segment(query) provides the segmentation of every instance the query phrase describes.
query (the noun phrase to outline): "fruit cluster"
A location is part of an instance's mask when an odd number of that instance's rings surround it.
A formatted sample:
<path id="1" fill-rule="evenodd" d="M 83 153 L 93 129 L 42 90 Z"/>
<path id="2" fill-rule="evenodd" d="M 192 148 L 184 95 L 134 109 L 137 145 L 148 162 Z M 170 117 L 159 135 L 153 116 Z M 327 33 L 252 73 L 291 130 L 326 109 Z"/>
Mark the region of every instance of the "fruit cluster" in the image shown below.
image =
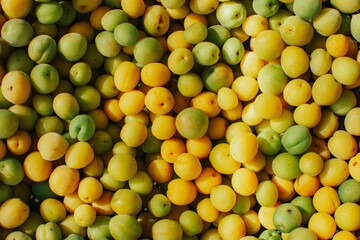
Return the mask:
<path id="1" fill-rule="evenodd" d="M 356 240 L 360 229 L 360 154 L 358 150 L 358 137 L 360 133 L 360 109 L 357 98 L 360 85 L 360 0 L 354 0 L 21 0 L 1 0 L 0 77 L 0 240 L 38 239 L 43 240 L 112 239 L 197 240 L 315 240 L 319 239 Z"/>

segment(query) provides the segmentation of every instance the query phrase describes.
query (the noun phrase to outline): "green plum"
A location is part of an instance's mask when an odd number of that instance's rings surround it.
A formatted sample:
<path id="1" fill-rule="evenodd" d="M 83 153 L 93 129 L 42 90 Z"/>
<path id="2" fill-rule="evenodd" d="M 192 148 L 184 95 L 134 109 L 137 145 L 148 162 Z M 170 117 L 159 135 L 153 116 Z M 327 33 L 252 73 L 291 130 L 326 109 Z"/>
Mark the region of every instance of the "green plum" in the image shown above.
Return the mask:
<path id="1" fill-rule="evenodd" d="M 255 12 L 260 15 L 266 17 L 270 17 L 274 15 L 275 15 L 278 10 L 280 5 L 278 0 L 254 0 L 252 5 Z"/>
<path id="2" fill-rule="evenodd" d="M 159 153 L 160 151 L 161 145 L 163 141 L 156 138 L 153 134 L 151 130 L 151 127 L 149 127 L 147 137 L 144 143 L 140 146 L 142 150 L 146 153 Z"/>
<path id="3" fill-rule="evenodd" d="M 358 14 L 353 14 L 351 20 L 350 26 L 351 34 L 359 43 L 360 39 L 360 13 L 356 13 Z"/>
<path id="4" fill-rule="evenodd" d="M 40 201 L 42 202 L 44 200 L 48 198 L 54 198 L 57 196 L 50 188 L 48 180 L 46 180 L 42 182 L 33 182 L 31 186 L 33 195 Z"/>
<path id="5" fill-rule="evenodd" d="M 161 0 L 162 5 L 166 8 L 174 9 L 182 7 L 185 4 L 186 0 Z"/>
<path id="6" fill-rule="evenodd" d="M 17 228 L 21 231 L 26 234 L 27 234 L 34 239 L 35 239 L 35 236 L 37 228 L 39 225 L 44 224 L 44 221 L 39 213 L 35 212 L 30 212 L 30 214 L 26 221 L 21 225 Z"/>
<path id="7" fill-rule="evenodd" d="M 291 203 L 283 203 L 277 207 L 273 215 L 273 222 L 275 227 L 280 231 L 285 233 L 289 233 L 290 232 L 296 228 L 299 227 L 302 221 L 302 216 L 300 211 L 296 206 Z"/>
<path id="8" fill-rule="evenodd" d="M 236 202 L 233 208 L 232 209 L 233 212 L 237 214 L 243 214 L 249 211 L 251 207 L 251 200 L 249 196 L 245 196 L 238 194 L 236 194 Z"/>
<path id="9" fill-rule="evenodd" d="M 150 213 L 156 217 L 163 217 L 169 214 L 169 213 L 171 209 L 171 203 L 167 197 L 165 195 L 161 194 L 155 194 L 150 200 L 148 204 L 148 206 Z"/>
<path id="10" fill-rule="evenodd" d="M 164 239 L 171 240 L 183 239 L 183 231 L 181 226 L 177 221 L 169 219 L 161 219 L 154 224 L 152 228 L 152 235 L 153 239 L 157 239 L 162 240 Z"/>
<path id="11" fill-rule="evenodd" d="M 234 79 L 234 76 L 232 71 L 230 67 L 222 62 L 219 62 L 211 66 L 206 67 L 202 73 L 202 78 L 204 85 L 205 88 L 210 91 L 213 92 L 217 93 L 221 88 L 226 87 L 230 87 Z"/>
<path id="12" fill-rule="evenodd" d="M 11 53 L 6 62 L 6 69 L 8 72 L 11 71 L 22 71 L 29 75 L 34 67 L 36 66 L 36 63 L 32 61 L 30 57 L 29 56 L 27 51 L 23 49 L 18 49 Z"/>
<path id="13" fill-rule="evenodd" d="M 273 155 L 277 153 L 281 150 L 282 145 L 281 144 L 281 139 L 279 133 L 271 129 L 266 129 L 268 130 L 261 131 L 257 136 L 258 146 L 259 144 L 259 150 L 263 153 L 267 155 Z"/>
<path id="14" fill-rule="evenodd" d="M 101 96 L 99 92 L 93 87 L 89 85 L 84 85 L 86 86 L 80 86 L 75 89 L 74 95 L 76 99 L 79 104 L 80 108 L 81 111 L 85 111 L 85 112 L 93 110 L 99 107 L 101 100 Z"/>
<path id="15" fill-rule="evenodd" d="M 30 42 L 34 35 L 34 31 L 31 25 L 26 21 L 22 19 L 10 19 L 2 26 L 1 31 L 1 35 L 2 37 L 10 46 L 15 47 L 22 47 L 26 46 Z"/>
<path id="16" fill-rule="evenodd" d="M 0 204 L 1 204 L 10 198 L 11 198 L 12 194 L 12 190 L 11 187 L 1 182 L 0 183 Z"/>
<path id="17" fill-rule="evenodd" d="M 114 82 L 114 78 L 113 75 L 107 74 L 101 74 L 95 81 L 95 88 L 99 91 L 100 95 L 104 98 L 112 98 L 116 96 L 119 92 L 119 91 L 116 87 Z"/>
<path id="18" fill-rule="evenodd" d="M 57 71 L 52 65 L 48 64 L 39 64 L 33 68 L 30 75 L 31 84 L 35 91 L 42 94 L 47 94 L 52 92 L 58 87 L 59 83 L 59 75 Z"/>
<path id="19" fill-rule="evenodd" d="M 23 179 L 25 175 L 24 172 L 22 165 L 18 160 L 11 158 L 2 158 L 4 159 L 0 160 L 0 165 L 2 166 L 0 170 L 0 181 L 7 185 L 14 186 L 20 183 Z"/>
<path id="20" fill-rule="evenodd" d="M 118 25 L 122 23 L 128 22 L 128 17 L 126 13 L 123 10 L 119 9 L 113 9 L 105 13 L 101 20 L 101 24 L 103 28 L 107 31 L 111 31 L 113 32 Z"/>
<path id="21" fill-rule="evenodd" d="M 54 111 L 52 106 L 53 100 L 52 96 L 50 95 L 36 94 L 33 99 L 32 104 L 33 107 L 35 111 L 39 114 L 43 116 L 48 116 L 53 115 Z"/>
<path id="22" fill-rule="evenodd" d="M 311 230 L 307 228 L 301 227 L 299 227 L 291 231 L 288 235 L 286 239 L 289 240 L 301 240 L 305 239 L 310 240 L 316 240 L 318 239 L 315 233 Z"/>
<path id="23" fill-rule="evenodd" d="M 103 0 L 103 3 L 107 6 L 111 8 L 113 8 L 117 9 L 121 8 L 121 1 L 117 0 Z"/>
<path id="24" fill-rule="evenodd" d="M 134 44 L 138 41 L 139 37 L 139 33 L 138 30 L 133 24 L 129 23 L 122 23 L 118 25 L 117 25 L 114 31 L 114 37 L 117 42 L 122 46 L 130 46 Z"/>
<path id="25" fill-rule="evenodd" d="M 60 4 L 63 9 L 63 13 L 61 17 L 56 23 L 58 25 L 64 27 L 70 26 L 75 20 L 77 15 L 75 10 L 72 6 L 68 1 L 61 1 Z"/>
<path id="26" fill-rule="evenodd" d="M 92 138 L 95 132 L 95 123 L 93 119 L 89 116 L 85 114 L 80 114 L 82 115 L 78 115 L 71 120 L 69 126 L 69 131 L 70 135 L 72 138 L 76 138 L 80 141 L 87 141 Z"/>
<path id="27" fill-rule="evenodd" d="M 319 14 L 322 7 L 322 1 L 320 0 L 294 0 L 293 4 L 293 8 L 295 15 L 304 20 L 311 20 L 313 19 Z"/>
<path id="28" fill-rule="evenodd" d="M 13 105 L 13 104 L 6 99 L 3 95 L 1 91 L 0 92 L 0 109 L 6 109 Z M 1 84 L 0 87 L 1 89 Z"/>
<path id="29" fill-rule="evenodd" d="M 207 131 L 209 123 L 209 121 L 208 117 L 205 112 L 199 109 L 190 107 L 186 108 L 179 113 L 176 118 L 176 128 L 179 133 L 184 137 L 188 139 L 196 139 L 201 137 L 204 136 Z"/>
<path id="30" fill-rule="evenodd" d="M 338 29 L 337 34 L 341 34 L 349 36 L 351 35 L 351 30 L 350 26 L 351 22 L 351 16 L 347 14 L 341 13 L 341 24 L 339 30 Z"/>
<path id="31" fill-rule="evenodd" d="M 46 24 L 40 23 L 37 19 L 32 25 L 33 28 L 36 36 L 41 35 L 47 35 L 53 38 L 55 38 L 57 35 L 57 25 L 55 24 Z"/>
<path id="32" fill-rule="evenodd" d="M 6 238 L 6 240 L 8 239 L 11 240 L 9 239 L 20 240 L 31 240 L 32 238 L 28 235 L 20 231 L 14 231 L 10 233 Z"/>
<path id="33" fill-rule="evenodd" d="M 28 54 L 31 59 L 32 60 L 39 64 L 44 63 L 48 63 L 52 62 L 55 58 L 57 53 L 57 45 L 54 39 L 51 37 L 47 35 L 40 35 L 36 37 L 30 42 L 30 43 L 28 47 Z"/>
<path id="34" fill-rule="evenodd" d="M 88 63 L 84 62 L 76 62 L 71 68 L 69 74 L 69 78 L 73 85 L 74 84 L 76 86 L 81 86 L 85 85 L 89 83 L 92 77 L 92 71 L 91 67 Z"/>
<path id="35" fill-rule="evenodd" d="M 12 105 L 8 110 L 15 114 L 19 122 L 19 129 L 23 129 L 24 130 L 29 131 L 33 130 L 35 126 L 38 119 L 38 115 L 36 111 L 32 108 L 28 106 L 24 105 Z"/>
<path id="36" fill-rule="evenodd" d="M 276 230 L 272 230 L 268 229 L 269 230 L 264 230 L 259 236 L 259 240 L 281 240 L 281 236 L 280 235 Z"/>
<path id="37" fill-rule="evenodd" d="M 228 1 L 220 4 L 216 10 L 216 16 L 217 20 L 221 23 L 222 26 L 229 28 L 236 28 L 240 26 L 245 20 L 247 16 L 247 12 L 246 7 L 244 3 L 239 1 Z"/>
<path id="38" fill-rule="evenodd" d="M 203 229 L 203 221 L 200 217 L 196 212 L 189 210 L 185 210 L 187 211 L 182 212 L 179 218 L 179 222 L 183 229 L 183 232 L 188 236 L 194 236 L 200 233 Z"/>
<path id="39" fill-rule="evenodd" d="M 340 97 L 336 102 L 329 106 L 329 109 L 337 115 L 341 116 L 345 116 L 349 111 L 355 107 L 357 103 L 357 99 L 356 96 L 353 91 L 349 90 L 350 89 L 343 88 L 342 92 Z"/>
<path id="40" fill-rule="evenodd" d="M 259 204 L 264 207 L 269 207 L 274 206 L 278 199 L 278 194 L 279 196 L 278 190 L 276 186 L 272 181 L 268 180 L 260 183 L 259 184 L 256 191 L 256 199 Z"/>
<path id="41" fill-rule="evenodd" d="M 99 180 L 105 189 L 112 191 L 116 191 L 122 188 L 126 185 L 127 182 L 125 181 L 118 181 L 116 180 L 108 173 L 107 168 L 104 168 L 103 173 Z"/>
<path id="42" fill-rule="evenodd" d="M 63 56 L 65 60 L 70 61 L 70 62 L 77 61 L 82 58 L 85 54 L 87 49 L 87 42 L 86 38 L 82 35 L 78 33 L 68 33 L 61 37 L 61 38 L 58 43 L 58 52 Z"/>
<path id="43" fill-rule="evenodd" d="M 81 61 L 83 61 L 90 65 L 92 69 L 99 69 L 103 64 L 105 60 L 105 58 L 98 50 L 95 44 L 91 43 L 93 44 L 88 44 L 88 46 L 85 54 Z"/>
<path id="44" fill-rule="evenodd" d="M 61 240 L 62 238 L 62 233 L 60 228 L 56 223 L 52 222 L 47 222 L 47 223 L 39 225 L 36 231 L 36 239 L 43 240 Z"/>
<path id="45" fill-rule="evenodd" d="M 291 180 L 296 178 L 301 175 L 301 171 L 299 165 L 299 157 L 286 152 L 278 155 L 273 159 L 272 164 L 272 169 L 274 172 L 274 174 L 281 178 L 288 180 Z"/>
<path id="46" fill-rule="evenodd" d="M 134 57 L 136 61 L 140 63 L 145 65 L 152 62 L 158 62 L 163 56 L 163 49 L 159 41 L 152 37 L 147 37 L 140 40 L 135 44 L 134 51 Z"/>
<path id="47" fill-rule="evenodd" d="M 208 28 L 208 32 L 207 36 L 206 41 L 211 42 L 215 44 L 220 48 L 223 46 L 227 39 L 228 40 L 231 36 L 231 34 L 229 30 L 225 27 L 219 24 L 211 26 Z"/>
<path id="48" fill-rule="evenodd" d="M 135 175 L 135 176 L 129 179 L 128 184 L 129 182 L 129 187 L 131 190 L 136 192 L 142 196 L 146 196 L 151 193 L 152 189 L 153 189 L 154 183 L 152 179 L 149 174 L 143 171 L 138 171 Z"/>
<path id="49" fill-rule="evenodd" d="M 79 112 L 79 105 L 75 97 L 72 95 L 68 93 L 61 93 L 57 95 L 56 95 L 53 100 L 53 109 L 56 115 L 60 117 L 61 119 L 66 120 L 70 120 L 74 118 Z"/>
<path id="50" fill-rule="evenodd" d="M 184 40 L 191 44 L 196 44 L 201 42 L 205 40 L 207 36 L 207 27 L 201 22 L 196 22 L 185 29 L 183 34 L 184 38 Z"/>
<path id="51" fill-rule="evenodd" d="M 55 1 L 50 1 L 48 2 L 42 3 L 37 6 L 35 10 L 35 14 L 39 22 L 43 23 L 44 24 L 53 24 L 60 20 L 63 14 L 63 8 L 60 3 L 59 3 Z"/>
<path id="52" fill-rule="evenodd" d="M 113 57 L 117 55 L 120 51 L 121 50 L 121 46 L 119 45 L 115 39 L 114 34 L 113 32 L 107 31 L 101 31 L 95 38 L 95 44 L 98 51 L 105 57 Z"/>
<path id="53" fill-rule="evenodd" d="M 292 13 L 288 11 L 285 9 L 279 9 L 276 14 L 272 16 L 268 19 L 269 25 L 269 29 L 273 30 L 279 33 L 280 33 L 280 28 L 281 26 L 284 22 L 287 17 L 292 16 Z"/>
<path id="54" fill-rule="evenodd" d="M 83 240 L 85 239 L 81 236 L 77 234 L 72 233 L 73 234 L 68 235 L 65 239 L 64 237 L 64 240 Z"/>
<path id="55" fill-rule="evenodd" d="M 300 154 L 306 151 L 310 146 L 312 141 L 312 137 L 310 132 L 308 128 L 302 125 L 295 125 L 288 128 L 283 135 L 281 141 L 281 143 L 288 153 L 293 154 Z"/>
<path id="56" fill-rule="evenodd" d="M 177 87 L 179 91 L 183 96 L 188 97 L 194 97 L 201 93 L 201 92 L 203 88 L 203 83 L 201 77 L 195 73 L 191 72 L 185 74 L 183 74 L 179 76 L 177 83 Z"/>
<path id="57" fill-rule="evenodd" d="M 0 109 L 0 139 L 5 139 L 10 137 L 14 134 L 15 134 L 19 127 L 19 121 L 16 115 L 12 112 L 6 109 Z"/>
<path id="58" fill-rule="evenodd" d="M 337 191 L 338 191 L 339 197 L 340 199 L 343 203 L 350 202 L 356 203 L 360 201 L 360 183 L 354 179 L 348 179 L 340 185 Z"/>
<path id="59" fill-rule="evenodd" d="M 239 64 L 244 55 L 245 52 L 244 47 L 242 43 L 238 38 L 233 37 L 228 39 L 227 39 L 222 48 L 221 51 L 222 58 L 224 59 L 225 63 L 229 64 L 230 65 L 234 65 Z"/>
<path id="60" fill-rule="evenodd" d="M 199 64 L 203 66 L 209 66 L 213 65 L 218 62 L 218 61 L 220 57 L 220 51 L 219 47 L 215 44 L 211 42 L 201 42 L 197 44 L 196 44 L 192 51 L 195 61 Z"/>
<path id="61" fill-rule="evenodd" d="M 37 136 L 40 137 L 46 133 L 51 132 L 55 132 L 61 134 L 63 133 L 64 127 L 62 120 L 59 117 L 55 116 L 46 116 L 39 118 L 37 122 L 36 121 L 35 131 Z"/>
<path id="62" fill-rule="evenodd" d="M 316 212 L 316 211 L 312 203 L 312 199 L 304 196 L 299 196 L 295 198 L 294 198 L 290 203 L 294 205 L 300 210 L 302 217 L 302 224 L 307 224 L 312 215 Z"/>
<path id="63" fill-rule="evenodd" d="M 74 143 L 78 142 L 77 138 L 72 138 L 69 133 L 70 132 L 66 132 L 62 134 L 62 135 L 68 143 L 70 145 L 74 144 Z"/>
<path id="64" fill-rule="evenodd" d="M 106 153 L 110 151 L 112 147 L 113 144 L 111 136 L 108 132 L 104 131 L 95 131 L 89 142 L 93 149 L 95 154 L 97 155 L 101 155 Z"/>
<path id="65" fill-rule="evenodd" d="M 109 223 L 111 219 L 109 216 L 97 216 L 96 219 L 93 224 L 88 227 L 87 230 L 87 236 L 91 239 L 101 238 L 102 237 L 110 239 L 111 237 L 109 229 Z"/>
<path id="66" fill-rule="evenodd" d="M 288 79 L 280 64 L 274 64 L 270 63 L 261 68 L 259 72 L 257 80 L 258 80 L 259 88 L 263 93 L 270 93 L 276 95 L 278 95 L 282 93 L 288 81 Z"/>
<path id="67" fill-rule="evenodd" d="M 143 230 L 139 222 L 138 223 L 136 219 L 134 216 L 126 215 L 117 215 L 113 217 L 112 217 L 109 223 L 109 229 L 112 237 L 116 240 L 131 240 L 138 239 L 141 235 Z"/>

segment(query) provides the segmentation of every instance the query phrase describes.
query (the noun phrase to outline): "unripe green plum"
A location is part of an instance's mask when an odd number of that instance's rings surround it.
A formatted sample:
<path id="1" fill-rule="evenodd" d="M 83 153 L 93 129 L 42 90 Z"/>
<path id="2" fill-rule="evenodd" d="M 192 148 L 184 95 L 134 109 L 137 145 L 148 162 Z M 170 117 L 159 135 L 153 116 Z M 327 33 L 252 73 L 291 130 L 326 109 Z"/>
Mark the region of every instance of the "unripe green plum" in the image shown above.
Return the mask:
<path id="1" fill-rule="evenodd" d="M 105 60 L 105 58 L 98 50 L 95 44 L 91 43 L 90 45 L 89 43 L 85 54 L 81 61 L 83 61 L 90 65 L 92 69 L 99 69 L 103 64 Z"/>
<path id="2" fill-rule="evenodd" d="M 139 222 L 138 223 L 136 219 L 134 216 L 126 215 L 117 215 L 113 217 L 112 217 L 109 223 L 109 229 L 112 237 L 116 240 L 133 240 L 137 239 L 141 236 L 142 232 L 142 228 Z"/>
<path id="3" fill-rule="evenodd" d="M 259 204 L 264 207 L 269 207 L 274 206 L 278 199 L 278 190 L 276 186 L 272 181 L 268 180 L 269 181 L 264 181 L 259 184 L 256 191 L 256 199 Z"/>
<path id="4" fill-rule="evenodd" d="M 63 14 L 63 8 L 60 4 L 60 3 L 54 1 L 50 1 L 48 2 L 42 3 L 37 6 L 35 10 L 35 14 L 37 18 L 39 21 L 40 22 L 44 24 L 51 24 L 55 23 L 60 20 Z"/>
<path id="5" fill-rule="evenodd" d="M 6 62 L 6 69 L 8 72 L 13 71 L 22 71 L 29 75 L 30 75 L 31 71 L 36 65 L 36 63 L 32 61 L 30 57 L 29 56 L 27 51 L 23 49 L 18 49 L 11 53 Z"/>
<path id="6" fill-rule="evenodd" d="M 11 46 L 14 47 L 21 47 L 25 46 L 30 42 L 34 35 L 34 31 L 31 25 L 26 21 L 22 19 L 12 19 L 8 21 L 2 26 L 1 33 L 2 38 Z"/>
<path id="7" fill-rule="evenodd" d="M 272 164 L 272 171 L 273 169 L 275 175 L 279 177 L 287 180 L 291 180 L 296 178 L 301 175 L 301 171 L 299 167 L 299 157 L 295 155 L 290 155 L 292 154 L 284 152 L 278 155 L 273 159 Z"/>
<path id="8" fill-rule="evenodd" d="M 228 39 L 227 39 L 223 46 L 221 50 L 222 58 L 224 59 L 225 63 L 232 65 L 235 65 L 239 63 L 243 57 L 245 52 L 244 51 L 244 47 L 242 43 L 238 38 L 233 37 Z"/>
<path id="9" fill-rule="evenodd" d="M 299 196 L 295 198 L 289 203 L 291 203 L 297 207 L 300 211 L 302 216 L 302 224 L 307 224 L 312 215 L 316 212 L 316 211 L 312 203 L 312 199 L 307 197 L 301 196 Z"/>
<path id="10" fill-rule="evenodd" d="M 81 112 L 82 111 L 86 111 L 84 112 L 90 111 L 96 109 L 100 105 L 101 97 L 100 93 L 93 87 L 89 85 L 84 85 L 86 86 L 80 86 L 75 89 L 74 96 L 79 104 Z"/>
<path id="11" fill-rule="evenodd" d="M 295 0 L 293 4 L 293 9 L 295 13 L 295 15 L 304 20 L 311 20 L 313 19 L 319 14 L 322 7 L 322 1 L 320 0 Z"/>
<path id="12" fill-rule="evenodd" d="M 277 0 L 254 0 L 252 5 L 255 12 L 260 15 L 266 17 L 270 17 L 274 15 L 278 11 L 279 7 L 279 1 Z"/>
<path id="13" fill-rule="evenodd" d="M 259 240 L 281 240 L 281 237 L 279 233 L 275 230 L 266 229 L 268 230 L 264 230 L 259 236 Z"/>
<path id="14" fill-rule="evenodd" d="M 300 227 L 291 231 L 288 235 L 286 239 L 289 240 L 300 240 L 304 239 L 311 240 L 316 240 L 318 239 L 315 233 L 311 230 L 307 228 L 301 227 Z"/>
<path id="15" fill-rule="evenodd" d="M 284 203 L 280 205 L 279 205 L 274 212 L 273 218 L 274 226 L 280 231 L 286 233 L 288 233 L 300 226 L 302 219 L 301 213 L 299 209 L 294 205 L 290 203 Z"/>
<path id="16" fill-rule="evenodd" d="M 191 44 L 196 44 L 201 42 L 205 40 L 207 36 L 207 29 L 205 25 L 201 22 L 198 22 L 191 25 L 185 29 L 183 34 L 184 38 L 184 40 Z"/>
<path id="17" fill-rule="evenodd" d="M 46 133 L 51 132 L 56 132 L 60 134 L 62 134 L 64 129 L 64 126 L 60 118 L 59 118 L 55 116 L 46 116 L 39 118 L 35 126 L 35 131 L 38 137 L 40 137 Z"/>
<path id="18" fill-rule="evenodd" d="M 47 35 L 53 38 L 55 38 L 57 34 L 57 25 L 55 24 L 45 24 L 38 22 L 40 21 L 35 21 L 32 25 L 36 36 L 41 35 Z"/>
<path id="19" fill-rule="evenodd" d="M 1 204 L 10 198 L 11 198 L 12 194 L 12 190 L 10 186 L 1 182 L 0 183 L 0 204 Z"/>
<path id="20" fill-rule="evenodd" d="M 12 232 L 7 236 L 5 240 L 11 239 L 18 240 L 31 240 L 32 238 L 28 235 L 20 231 L 16 231 Z"/>
<path id="21" fill-rule="evenodd" d="M 71 67 L 69 74 L 69 78 L 72 83 L 76 86 L 81 86 L 85 85 L 90 82 L 92 75 L 92 71 L 91 67 L 88 63 L 84 62 L 78 62 Z"/>
<path id="22" fill-rule="evenodd" d="M 348 202 L 352 202 L 355 203 L 360 201 L 360 183 L 354 179 L 348 179 L 340 185 L 337 191 L 338 191 L 339 196 L 340 200 L 344 203 Z"/>
<path id="23" fill-rule="evenodd" d="M 43 94 L 47 94 L 53 92 L 59 85 L 59 75 L 57 71 L 52 65 L 48 64 L 39 64 L 33 68 L 30 75 L 30 78 L 32 86 L 37 92 Z"/>
<path id="24" fill-rule="evenodd" d="M 216 11 L 216 16 L 217 20 L 221 23 L 222 26 L 229 28 L 236 28 L 240 26 L 245 20 L 247 16 L 247 12 L 245 4 L 243 2 L 229 1 L 228 2 L 224 2 L 219 5 Z"/>
<path id="25" fill-rule="evenodd" d="M 192 49 L 192 53 L 193 53 L 195 61 L 201 65 L 206 66 L 210 66 L 215 64 L 219 59 L 220 51 L 219 47 L 215 44 L 211 42 L 200 42 Z"/>
<path id="26" fill-rule="evenodd" d="M 155 194 L 150 200 L 148 204 L 148 206 L 150 213 L 156 217 L 163 217 L 169 214 L 169 213 L 171 209 L 171 203 L 167 197 L 165 195 L 161 194 Z"/>
<path id="27" fill-rule="evenodd" d="M 186 108 L 179 113 L 176 118 L 176 128 L 180 134 L 184 137 L 188 139 L 196 139 L 202 137 L 206 132 L 208 127 L 208 123 L 209 121 L 207 116 L 202 110 L 195 108 Z"/>
<path id="28" fill-rule="evenodd" d="M 61 18 L 55 23 L 58 25 L 64 27 L 70 26 L 74 21 L 76 17 L 76 11 L 68 1 L 61 1 L 60 4 L 63 9 L 63 12 Z"/>
<path id="29" fill-rule="evenodd" d="M 12 136 L 14 134 L 15 134 L 19 127 L 19 121 L 15 114 L 12 112 L 6 109 L 0 109 L 0 139 L 5 139 Z"/>
<path id="30" fill-rule="evenodd" d="M 181 225 L 176 221 L 168 219 L 161 219 L 154 224 L 152 230 L 152 238 L 155 240 L 171 240 L 182 239 L 183 235 L 183 231 Z"/>
<path id="31" fill-rule="evenodd" d="M 288 79 L 286 75 L 282 69 L 281 65 L 277 64 L 268 64 L 263 67 L 260 70 L 257 78 L 260 90 L 264 93 L 270 93 L 276 95 L 278 95 L 282 93 L 285 87 L 288 82 Z"/>
<path id="32" fill-rule="evenodd" d="M 69 131 L 70 135 L 72 138 L 76 138 L 80 141 L 86 141 L 88 140 L 94 135 L 95 131 L 95 123 L 93 119 L 89 116 L 85 114 L 81 114 L 83 115 L 78 115 L 70 121 L 69 127 Z"/>
<path id="33" fill-rule="evenodd" d="M 87 227 L 87 235 L 90 239 L 105 238 L 110 238 L 111 236 L 109 229 L 109 223 L 111 219 L 109 216 L 97 216 L 96 219 L 93 224 Z"/>
<path id="34" fill-rule="evenodd" d="M 58 52 L 68 61 L 72 61 L 70 62 L 76 61 L 80 59 L 85 55 L 87 48 L 87 42 L 86 38 L 82 35 L 78 33 L 67 33 L 59 40 L 58 45 Z"/>
<path id="35" fill-rule="evenodd" d="M 31 131 L 36 125 L 38 119 L 38 115 L 34 109 L 28 106 L 24 105 L 12 105 L 8 110 L 15 114 L 19 122 L 19 129 L 22 129 L 27 131 Z"/>
<path id="36" fill-rule="evenodd" d="M 119 9 L 113 9 L 105 13 L 101 20 L 101 24 L 103 28 L 107 31 L 114 31 L 116 27 L 117 26 L 122 23 L 128 22 L 128 17 L 126 13 L 123 10 Z"/>
<path id="37" fill-rule="evenodd" d="M 259 133 L 257 137 L 258 142 L 260 151 L 263 153 L 267 155 L 273 155 L 280 151 L 281 149 L 281 141 L 280 136 L 278 133 L 271 129 L 267 129 L 269 130 L 265 130 Z"/>
<path id="38" fill-rule="evenodd" d="M 55 59 L 57 52 L 57 45 L 54 39 L 51 37 L 47 35 L 40 35 L 36 37 L 30 42 L 28 49 L 28 53 L 31 59 L 34 61 L 39 64 L 44 63 L 49 63 Z"/>
<path id="39" fill-rule="evenodd" d="M 57 95 L 56 95 L 54 99 L 53 100 L 53 109 L 57 116 L 58 116 L 62 119 L 66 120 L 70 120 L 74 118 L 79 112 L 79 105 L 75 97 L 68 93 L 61 93 Z"/>
<path id="40" fill-rule="evenodd" d="M 200 233 L 203 229 L 203 221 L 197 213 L 193 211 L 189 210 L 185 211 L 180 215 L 179 222 L 183 229 L 184 233 L 188 236 L 194 236 Z"/>
<path id="41" fill-rule="evenodd" d="M 31 188 L 32 186 L 32 192 L 36 198 L 40 201 L 42 201 L 48 198 L 54 198 L 57 196 L 50 188 L 48 180 L 46 180 L 42 182 L 36 182 L 32 183 Z"/>
<path id="42" fill-rule="evenodd" d="M 93 149 L 95 154 L 97 155 L 101 155 L 106 153 L 110 151 L 112 147 L 113 142 L 111 136 L 108 132 L 104 131 L 95 131 L 93 135 L 89 140 L 89 142 Z"/>
<path id="43" fill-rule="evenodd" d="M 44 221 L 39 213 L 35 212 L 30 212 L 30 214 L 26 221 L 21 225 L 17 228 L 24 233 L 29 235 L 30 237 L 34 239 L 36 236 L 36 231 L 39 225 L 44 224 Z"/>
<path id="44" fill-rule="evenodd" d="M 122 23 L 118 25 L 117 25 L 114 31 L 114 37 L 117 42 L 122 46 L 130 46 L 134 44 L 138 41 L 139 37 L 139 33 L 138 30 L 133 24 L 129 23 Z"/>
<path id="45" fill-rule="evenodd" d="M 22 165 L 18 160 L 11 158 L 3 158 L 0 162 L 0 163 L 2 167 L 0 170 L 0 179 L 4 184 L 12 186 L 16 185 L 22 181 L 24 177 L 24 171 Z"/>
<path id="46" fill-rule="evenodd" d="M 234 76 L 232 71 L 230 67 L 223 63 L 219 62 L 215 64 L 204 69 L 202 73 L 202 78 L 205 88 L 212 92 L 213 92 L 217 93 L 221 88 L 226 87 L 230 87 L 234 79 Z"/>
<path id="47" fill-rule="evenodd" d="M 281 143 L 287 151 L 288 153 L 293 154 L 300 154 L 306 151 L 309 147 L 311 145 L 312 139 L 311 133 L 310 133 L 308 128 L 302 125 L 294 125 L 287 129 L 282 137 L 281 142 Z"/>
<path id="48" fill-rule="evenodd" d="M 145 65 L 152 62 L 157 62 L 162 58 L 163 54 L 163 49 L 159 41 L 154 38 L 150 37 L 147 37 L 140 40 L 135 44 L 134 51 L 134 57 L 136 61 L 140 63 Z"/>
<path id="49" fill-rule="evenodd" d="M 43 240 L 58 240 L 62 239 L 62 235 L 60 227 L 55 223 L 51 222 L 46 222 L 48 223 L 39 225 L 36 231 L 36 239 Z"/>
<path id="50" fill-rule="evenodd" d="M 223 46 L 227 39 L 228 40 L 231 36 L 231 34 L 229 30 L 223 26 L 219 24 L 211 26 L 208 29 L 208 33 L 205 41 L 211 42 L 215 44 L 220 48 Z"/>

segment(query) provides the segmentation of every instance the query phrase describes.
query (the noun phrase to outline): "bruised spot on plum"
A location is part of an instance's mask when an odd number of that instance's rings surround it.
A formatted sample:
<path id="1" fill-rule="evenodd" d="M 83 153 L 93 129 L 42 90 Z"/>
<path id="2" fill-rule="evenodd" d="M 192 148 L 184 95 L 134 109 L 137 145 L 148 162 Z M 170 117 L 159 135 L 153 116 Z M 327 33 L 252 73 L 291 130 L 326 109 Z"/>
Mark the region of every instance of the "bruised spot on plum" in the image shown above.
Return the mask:
<path id="1" fill-rule="evenodd" d="M 80 9 L 84 11 L 85 9 L 86 11 L 87 7 L 86 5 L 82 5 L 81 4 Z"/>
<path id="2" fill-rule="evenodd" d="M 159 18 L 159 24 L 163 24 L 164 22 L 163 15 L 160 15 Z"/>
<path id="3" fill-rule="evenodd" d="M 352 165 L 353 167 L 357 165 L 357 162 L 354 162 Z"/>

